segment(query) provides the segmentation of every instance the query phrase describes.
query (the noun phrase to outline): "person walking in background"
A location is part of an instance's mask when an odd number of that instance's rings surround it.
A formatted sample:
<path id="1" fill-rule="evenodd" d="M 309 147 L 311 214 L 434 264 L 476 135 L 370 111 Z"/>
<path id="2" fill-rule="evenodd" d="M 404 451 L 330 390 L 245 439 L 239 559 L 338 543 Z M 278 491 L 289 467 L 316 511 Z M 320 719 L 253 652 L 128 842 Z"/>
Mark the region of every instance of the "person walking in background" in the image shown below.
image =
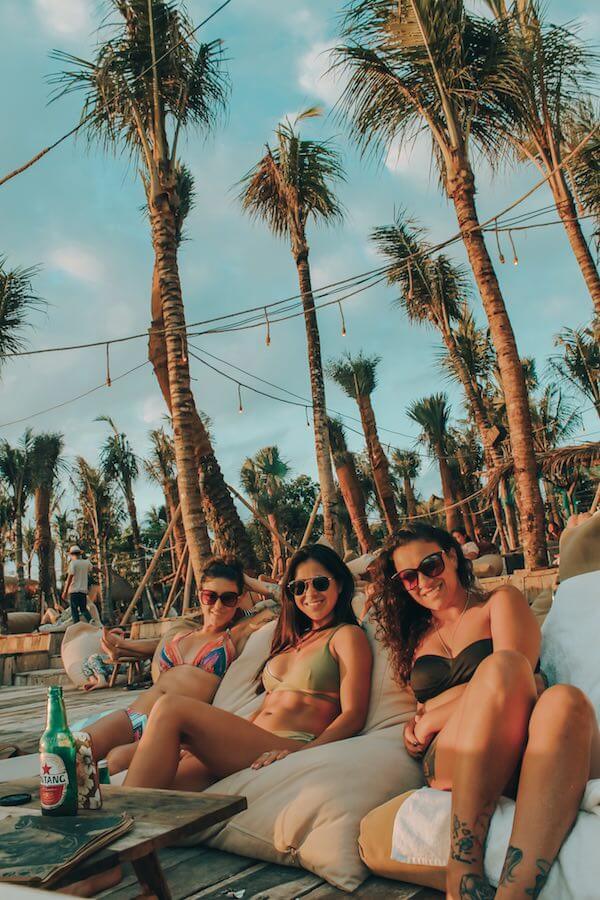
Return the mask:
<path id="1" fill-rule="evenodd" d="M 90 560 L 82 558 L 82 550 L 75 544 L 69 550 L 70 561 L 68 569 L 68 576 L 62 594 L 63 600 L 69 600 L 73 623 L 78 623 L 81 615 L 88 623 L 93 618 L 87 608 L 88 579 L 92 566 Z"/>

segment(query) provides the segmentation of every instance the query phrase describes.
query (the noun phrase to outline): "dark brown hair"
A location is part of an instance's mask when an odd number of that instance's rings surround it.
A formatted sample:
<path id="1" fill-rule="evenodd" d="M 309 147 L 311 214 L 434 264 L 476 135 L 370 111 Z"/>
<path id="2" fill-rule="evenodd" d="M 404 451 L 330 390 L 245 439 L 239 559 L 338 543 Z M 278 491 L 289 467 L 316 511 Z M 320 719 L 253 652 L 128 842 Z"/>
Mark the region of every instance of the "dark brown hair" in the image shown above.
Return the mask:
<path id="1" fill-rule="evenodd" d="M 234 556 L 215 556 L 208 560 L 202 572 L 200 588 L 208 579 L 221 578 L 233 581 L 236 585 L 239 594 L 243 593 L 245 587 L 244 578 L 244 573 L 242 563 Z"/>
<path id="2" fill-rule="evenodd" d="M 404 587 L 399 578 L 393 578 L 396 572 L 392 556 L 397 548 L 418 541 L 424 541 L 436 544 L 446 552 L 454 550 L 457 561 L 457 576 L 462 586 L 469 591 L 473 591 L 474 577 L 471 564 L 464 556 L 460 545 L 447 531 L 427 524 L 414 524 L 396 533 L 389 538 L 377 560 L 377 572 L 373 593 L 373 617 L 378 627 L 378 637 L 389 651 L 395 678 L 402 684 L 408 683 L 416 648 L 433 621 L 431 611 L 416 602 Z"/>

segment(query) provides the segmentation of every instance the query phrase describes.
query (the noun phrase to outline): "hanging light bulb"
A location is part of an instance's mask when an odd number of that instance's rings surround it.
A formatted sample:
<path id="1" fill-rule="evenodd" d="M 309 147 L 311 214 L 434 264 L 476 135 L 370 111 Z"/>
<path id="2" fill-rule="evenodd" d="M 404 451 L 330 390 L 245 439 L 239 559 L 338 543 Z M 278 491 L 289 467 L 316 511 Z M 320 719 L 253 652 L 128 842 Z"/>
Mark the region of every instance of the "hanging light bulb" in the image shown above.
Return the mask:
<path id="1" fill-rule="evenodd" d="M 110 360 L 109 351 L 110 345 L 108 341 L 106 344 L 106 383 L 105 381 L 107 387 L 111 387 L 112 383 L 110 372 Z"/>
<path id="2" fill-rule="evenodd" d="M 243 408 L 241 390 L 241 386 L 238 382 L 237 386 L 238 392 L 238 413 L 242 414 L 244 410 Z"/>
<path id="3" fill-rule="evenodd" d="M 305 407 L 306 425 L 309 429 L 310 427 L 310 422 L 308 414 L 308 407 Z"/>
<path id="4" fill-rule="evenodd" d="M 509 228 L 508 235 L 509 239 L 513 252 L 513 263 L 516 267 L 517 266 L 519 261 L 517 255 L 515 245 L 512 236 L 511 231 Z"/>
<path id="5" fill-rule="evenodd" d="M 341 334 L 345 337 L 347 334 L 346 326 L 342 307 L 341 302 L 342 301 L 338 301 L 338 304 L 341 318 L 342 328 Z"/>
<path id="6" fill-rule="evenodd" d="M 188 360 L 185 343 L 184 337 L 183 333 L 180 333 L 180 360 L 181 364 L 187 364 Z"/>
<path id="7" fill-rule="evenodd" d="M 505 263 L 505 258 L 502 252 L 499 237 L 498 226 L 497 219 L 495 219 L 495 232 L 496 240 L 500 263 L 503 264 Z"/>
<path id="8" fill-rule="evenodd" d="M 267 346 L 270 346 L 271 342 L 270 329 L 270 323 L 267 310 L 265 306 L 264 310 L 266 323 L 266 334 L 265 341 Z"/>

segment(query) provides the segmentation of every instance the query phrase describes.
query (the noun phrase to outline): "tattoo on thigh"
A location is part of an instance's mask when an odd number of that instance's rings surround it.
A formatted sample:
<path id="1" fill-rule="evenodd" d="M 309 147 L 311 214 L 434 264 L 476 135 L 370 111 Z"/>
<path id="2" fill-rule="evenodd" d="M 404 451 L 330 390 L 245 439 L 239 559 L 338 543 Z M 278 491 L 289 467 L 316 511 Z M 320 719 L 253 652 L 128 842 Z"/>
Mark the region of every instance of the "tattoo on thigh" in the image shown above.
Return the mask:
<path id="1" fill-rule="evenodd" d="M 515 881 L 514 871 L 523 858 L 523 852 L 520 848 L 510 845 L 509 846 L 506 855 L 502 871 L 499 882 L 499 886 L 512 883 Z"/>
<path id="2" fill-rule="evenodd" d="M 538 871 L 536 878 L 534 887 L 526 889 L 525 893 L 528 897 L 537 898 L 540 894 L 548 878 L 552 863 L 542 858 L 537 858 L 536 863 Z"/>
<path id="3" fill-rule="evenodd" d="M 474 832 L 468 826 L 468 822 L 461 822 L 457 815 L 453 815 L 451 847 L 451 858 L 456 861 L 466 864 L 471 864 L 477 861 L 479 856 L 475 849 L 477 845 L 481 846 L 481 842 Z"/>
<path id="4" fill-rule="evenodd" d="M 496 891 L 486 880 L 483 876 L 467 874 L 462 877 L 460 884 L 460 900 L 491 900 L 495 897 Z"/>

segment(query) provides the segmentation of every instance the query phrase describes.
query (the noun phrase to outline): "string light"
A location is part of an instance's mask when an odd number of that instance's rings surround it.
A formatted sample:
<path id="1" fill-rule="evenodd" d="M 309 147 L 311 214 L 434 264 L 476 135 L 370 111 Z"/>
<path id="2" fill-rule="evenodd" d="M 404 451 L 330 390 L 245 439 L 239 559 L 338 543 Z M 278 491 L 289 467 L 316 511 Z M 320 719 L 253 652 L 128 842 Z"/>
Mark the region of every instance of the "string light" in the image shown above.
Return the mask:
<path id="1" fill-rule="evenodd" d="M 495 234 L 500 264 L 505 264 L 505 258 L 502 251 L 499 238 L 498 223 L 496 218 L 495 221 Z"/>
<path id="2" fill-rule="evenodd" d="M 310 422 L 308 414 L 308 407 L 305 407 L 306 426 L 309 428 L 310 428 Z"/>
<path id="3" fill-rule="evenodd" d="M 110 345 L 107 341 L 106 346 L 106 386 L 111 387 L 112 383 L 110 372 Z"/>
<path id="4" fill-rule="evenodd" d="M 347 334 L 346 326 L 342 307 L 341 301 L 338 301 L 338 304 L 341 318 L 342 328 L 341 333 L 344 338 Z"/>
<path id="5" fill-rule="evenodd" d="M 238 413 L 242 414 L 244 410 L 243 407 L 242 400 L 241 387 L 240 383 L 237 383 L 238 395 Z"/>
<path id="6" fill-rule="evenodd" d="M 268 347 L 271 343 L 270 328 L 270 323 L 267 310 L 267 307 L 264 307 L 264 312 L 266 323 L 266 335 L 265 342 Z"/>
<path id="7" fill-rule="evenodd" d="M 515 246 L 510 228 L 508 231 L 508 235 L 511 246 L 513 253 L 513 263 L 516 267 L 519 261 L 517 255 Z"/>
<path id="8" fill-rule="evenodd" d="M 186 350 L 184 334 L 182 332 L 180 335 L 180 361 L 183 365 L 187 364 L 188 360 Z"/>

